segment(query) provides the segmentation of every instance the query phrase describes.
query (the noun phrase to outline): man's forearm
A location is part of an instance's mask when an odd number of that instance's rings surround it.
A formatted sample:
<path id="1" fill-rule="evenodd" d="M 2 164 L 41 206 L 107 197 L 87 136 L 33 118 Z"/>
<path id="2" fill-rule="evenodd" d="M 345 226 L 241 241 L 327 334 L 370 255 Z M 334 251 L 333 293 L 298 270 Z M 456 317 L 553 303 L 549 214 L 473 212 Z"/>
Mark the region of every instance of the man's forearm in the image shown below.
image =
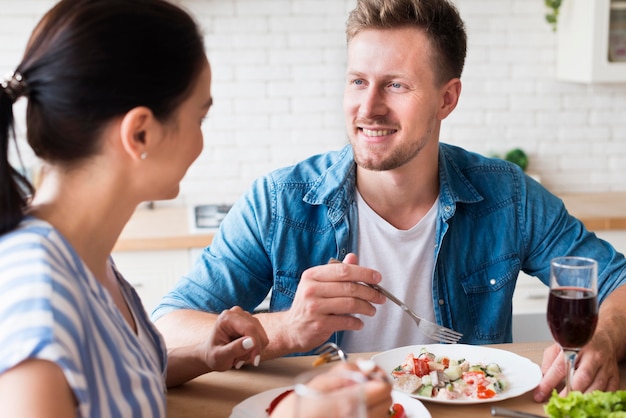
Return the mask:
<path id="1" fill-rule="evenodd" d="M 254 315 L 259 320 L 267 333 L 269 340 L 269 345 L 263 350 L 262 359 L 264 360 L 281 357 L 299 351 L 295 346 L 295 341 L 298 335 L 302 334 L 302 330 L 294 329 L 295 327 L 289 328 L 289 322 L 284 319 L 285 312 L 277 312 L 273 313 L 265 313 Z"/>
<path id="2" fill-rule="evenodd" d="M 216 321 L 217 315 L 191 310 L 178 310 L 165 315 L 154 323 L 162 334 L 165 340 L 168 356 L 167 374 L 166 383 L 168 387 L 177 386 L 195 377 L 210 371 L 208 367 L 201 357 L 202 353 L 197 348 L 201 342 L 210 338 L 210 333 Z"/>
<path id="3" fill-rule="evenodd" d="M 199 353 L 193 348 L 209 339 L 211 331 L 215 325 L 218 315 L 195 310 L 177 310 L 163 316 L 157 320 L 155 324 L 164 337 L 169 355 L 178 357 L 174 361 L 179 364 L 187 362 L 183 358 L 179 360 L 178 356 L 188 356 Z M 293 347 L 293 339 L 289 335 L 295 335 L 300 330 L 289 329 L 285 330 L 285 326 L 282 320 L 283 312 L 267 313 L 255 315 L 265 329 L 269 339 L 269 344 L 262 353 L 262 359 L 265 360 L 280 357 L 297 350 Z M 196 363 L 190 359 L 189 363 Z"/>
<path id="4" fill-rule="evenodd" d="M 215 325 L 218 315 L 200 311 L 186 310 L 177 310 L 167 314 L 158 319 L 155 324 L 158 329 L 164 337 L 168 350 L 172 348 L 187 347 L 194 346 L 208 339 L 212 330 Z"/>

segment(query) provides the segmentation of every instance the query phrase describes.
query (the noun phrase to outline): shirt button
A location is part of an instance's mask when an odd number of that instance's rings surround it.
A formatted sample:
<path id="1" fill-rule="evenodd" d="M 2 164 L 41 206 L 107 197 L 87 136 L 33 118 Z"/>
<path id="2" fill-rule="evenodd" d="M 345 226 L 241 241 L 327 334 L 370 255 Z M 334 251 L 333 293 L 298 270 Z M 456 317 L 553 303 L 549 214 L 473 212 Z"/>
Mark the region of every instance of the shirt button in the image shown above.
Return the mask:
<path id="1" fill-rule="evenodd" d="M 451 206 L 445 206 L 444 209 L 445 212 L 450 212 L 451 210 Z"/>
<path id="2" fill-rule="evenodd" d="M 444 303 L 445 303 L 443 299 L 439 299 L 438 301 L 439 305 L 444 305 Z"/>
<path id="3" fill-rule="evenodd" d="M 495 285 L 496 283 L 496 279 L 491 279 L 490 282 L 491 285 Z"/>

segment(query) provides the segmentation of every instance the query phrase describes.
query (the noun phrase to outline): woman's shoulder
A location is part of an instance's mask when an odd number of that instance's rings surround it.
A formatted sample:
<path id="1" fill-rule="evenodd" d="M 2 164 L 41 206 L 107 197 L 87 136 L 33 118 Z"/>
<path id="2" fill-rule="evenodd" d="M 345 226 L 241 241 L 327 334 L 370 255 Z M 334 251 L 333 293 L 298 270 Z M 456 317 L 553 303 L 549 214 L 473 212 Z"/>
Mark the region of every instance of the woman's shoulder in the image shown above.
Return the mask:
<path id="1" fill-rule="evenodd" d="M 16 332 L 28 327 L 44 332 L 48 328 L 52 330 L 60 312 L 70 321 L 75 321 L 81 317 L 76 312 L 82 295 L 76 284 L 75 271 L 65 255 L 72 252 L 49 224 L 32 218 L 25 220 L 14 230 L 0 238 L 0 319 L 0 337 L 4 331 Z"/>

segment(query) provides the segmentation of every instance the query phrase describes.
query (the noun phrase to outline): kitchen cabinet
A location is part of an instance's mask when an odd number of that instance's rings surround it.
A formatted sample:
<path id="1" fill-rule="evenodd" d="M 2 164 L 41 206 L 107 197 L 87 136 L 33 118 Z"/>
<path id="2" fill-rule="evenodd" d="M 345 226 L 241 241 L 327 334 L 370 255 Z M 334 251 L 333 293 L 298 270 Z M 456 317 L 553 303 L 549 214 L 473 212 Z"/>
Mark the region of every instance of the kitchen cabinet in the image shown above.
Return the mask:
<path id="1" fill-rule="evenodd" d="M 557 34 L 558 43 L 557 60 L 557 79 L 565 81 L 592 83 L 626 82 L 626 0 L 567 0 L 562 3 L 559 16 Z"/>
<path id="2" fill-rule="evenodd" d="M 171 290 L 180 277 L 189 271 L 190 265 L 190 254 L 188 250 L 182 249 L 169 250 L 131 251 L 122 251 L 114 252 L 112 256 L 119 270 L 125 278 L 135 289 L 141 298 L 145 309 L 149 314 L 156 307 L 163 296 Z"/>

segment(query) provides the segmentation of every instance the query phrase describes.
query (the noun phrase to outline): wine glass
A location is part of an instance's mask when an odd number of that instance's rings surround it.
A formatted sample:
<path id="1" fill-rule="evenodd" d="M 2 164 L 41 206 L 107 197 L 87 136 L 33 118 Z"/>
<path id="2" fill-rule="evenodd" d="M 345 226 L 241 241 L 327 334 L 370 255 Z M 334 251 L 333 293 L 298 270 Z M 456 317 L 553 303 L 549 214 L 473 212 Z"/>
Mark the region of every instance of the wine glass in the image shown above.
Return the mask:
<path id="1" fill-rule="evenodd" d="M 573 378 L 577 353 L 591 338 L 595 330 L 598 317 L 597 286 L 597 262 L 590 258 L 571 256 L 555 258 L 551 260 L 550 279 L 550 291 L 547 312 L 547 320 L 553 337 L 563 350 L 567 367 L 566 378 L 566 390 L 568 394 L 571 390 L 571 383 Z"/>

